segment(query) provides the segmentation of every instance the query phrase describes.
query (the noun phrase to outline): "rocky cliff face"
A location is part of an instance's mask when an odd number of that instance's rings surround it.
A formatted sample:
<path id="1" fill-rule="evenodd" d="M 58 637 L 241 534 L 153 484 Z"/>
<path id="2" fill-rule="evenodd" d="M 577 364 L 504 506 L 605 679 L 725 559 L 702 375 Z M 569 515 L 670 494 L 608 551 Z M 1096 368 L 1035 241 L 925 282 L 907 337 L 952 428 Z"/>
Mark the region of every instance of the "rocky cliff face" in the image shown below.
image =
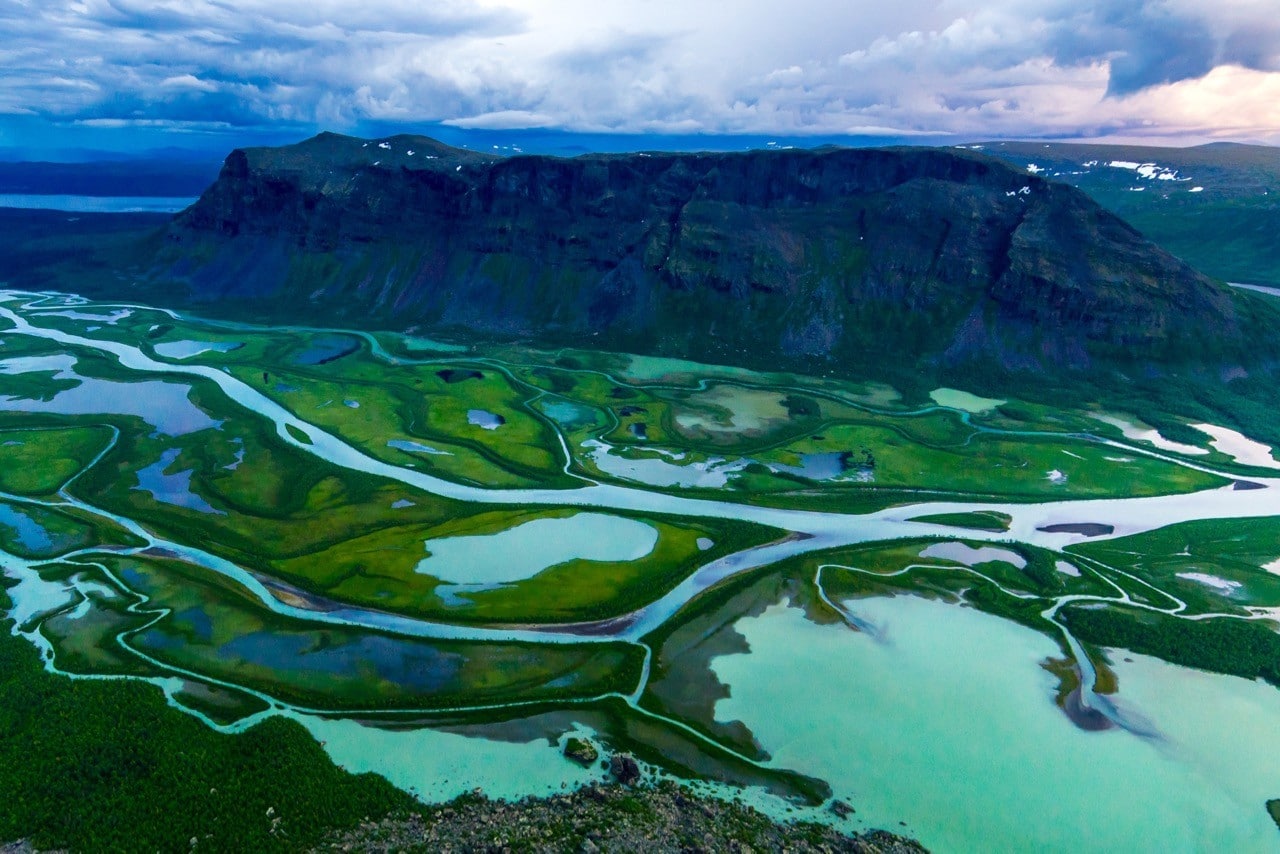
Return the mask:
<path id="1" fill-rule="evenodd" d="M 1087 367 L 1099 360 L 1193 360 L 1206 346 L 1204 330 L 1213 330 L 1212 349 L 1230 349 L 1244 340 L 1244 323 L 1229 293 L 1164 252 L 1073 188 L 1033 177 L 973 152 L 925 148 L 766 151 L 726 154 L 655 154 L 500 158 L 454 149 L 418 136 L 367 141 L 326 134 L 295 146 L 234 151 L 216 183 L 169 228 L 158 277 L 186 284 L 193 300 L 244 300 L 264 313 L 286 310 L 379 328 L 450 327 L 557 343 L 594 341 L 603 347 L 705 358 L 774 357 L 788 363 L 865 364 L 887 358 L 950 364 L 994 360 L 1003 368 Z"/>

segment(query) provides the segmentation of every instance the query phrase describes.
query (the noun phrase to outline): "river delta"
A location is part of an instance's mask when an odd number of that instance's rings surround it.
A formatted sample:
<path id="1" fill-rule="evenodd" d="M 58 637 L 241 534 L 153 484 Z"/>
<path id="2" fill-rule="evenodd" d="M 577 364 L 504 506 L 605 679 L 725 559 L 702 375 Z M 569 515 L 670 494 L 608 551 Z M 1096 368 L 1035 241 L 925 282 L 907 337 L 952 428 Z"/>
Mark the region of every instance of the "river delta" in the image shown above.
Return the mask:
<path id="1" fill-rule="evenodd" d="M 649 357 L 310 328 L 253 327 L 138 305 L 102 305 L 63 295 L 0 292 L 0 551 L 15 631 L 40 648 L 49 670 L 75 678 L 146 679 L 210 727 L 237 733 L 273 715 L 298 720 L 344 768 L 376 772 L 428 802 L 480 789 L 497 798 L 552 793 L 601 778 L 560 755 L 570 737 L 637 754 L 652 770 L 784 816 L 817 817 L 851 829 L 900 828 L 935 850 L 989 848 L 1015 837 L 1038 849 L 1280 849 L 1280 836 L 1264 805 L 1280 788 L 1269 759 L 1280 753 L 1280 465 L 1268 447 L 1222 425 L 1195 424 L 1203 442 L 1169 441 L 1137 413 L 1076 401 L 1058 408 L 940 388 L 916 400 L 884 385 L 750 371 Z M 838 799 L 857 811 L 845 818 L 826 808 Z"/>

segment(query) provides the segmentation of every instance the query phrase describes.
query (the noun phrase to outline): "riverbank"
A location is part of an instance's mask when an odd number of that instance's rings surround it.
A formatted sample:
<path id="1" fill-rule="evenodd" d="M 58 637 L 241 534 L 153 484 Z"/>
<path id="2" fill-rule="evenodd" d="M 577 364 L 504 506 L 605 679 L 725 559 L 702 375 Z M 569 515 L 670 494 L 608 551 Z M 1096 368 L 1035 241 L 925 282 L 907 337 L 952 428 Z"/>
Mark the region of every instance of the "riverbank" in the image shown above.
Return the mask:
<path id="1" fill-rule="evenodd" d="M 573 793 L 506 803 L 474 794 L 417 815 L 366 822 L 351 831 L 333 836 L 315 850 L 319 852 L 492 851 L 569 852 L 679 852 L 722 851 L 855 852 L 859 854 L 911 854 L 927 850 L 914 841 L 882 830 L 851 834 L 817 823 L 779 823 L 749 806 L 698 795 L 669 781 L 651 787 L 591 786 Z"/>
<path id="2" fill-rule="evenodd" d="M 578 851 L 589 841 L 610 850 L 782 849 L 795 851 L 910 852 L 923 850 L 908 840 L 875 832 L 856 837 L 822 825 L 780 823 L 749 807 L 696 795 L 667 781 L 655 787 L 592 786 L 575 793 L 508 803 L 470 794 L 445 805 L 424 805 L 375 774 L 352 774 L 335 765 L 318 742 L 294 722 L 275 716 L 238 734 L 219 733 L 169 704 L 157 686 L 128 678 L 70 679 L 46 670 L 37 651 L 5 622 L 0 626 L 0 753 L 0 854 L 61 850 L 167 850 L 282 851 L 493 850 Z M 0 610 L 11 605 L 0 585 Z"/>

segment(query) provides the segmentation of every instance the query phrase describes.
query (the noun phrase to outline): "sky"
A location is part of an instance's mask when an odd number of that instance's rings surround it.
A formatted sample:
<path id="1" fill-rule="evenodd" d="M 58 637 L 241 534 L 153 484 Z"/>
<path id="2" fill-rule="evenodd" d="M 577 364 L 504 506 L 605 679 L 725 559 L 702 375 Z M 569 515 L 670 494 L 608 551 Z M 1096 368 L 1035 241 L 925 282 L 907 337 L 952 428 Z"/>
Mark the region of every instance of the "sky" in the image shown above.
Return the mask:
<path id="1" fill-rule="evenodd" d="M 585 135 L 589 138 L 730 137 L 935 143 L 1018 138 L 1193 144 L 1220 139 L 1280 144 L 1280 6 L 1273 0 L 589 0 L 0 0 L 0 150 L 67 156 L 91 150 L 224 150 L 234 145 L 299 139 L 323 129 L 366 135 L 439 131 L 441 136 Z"/>

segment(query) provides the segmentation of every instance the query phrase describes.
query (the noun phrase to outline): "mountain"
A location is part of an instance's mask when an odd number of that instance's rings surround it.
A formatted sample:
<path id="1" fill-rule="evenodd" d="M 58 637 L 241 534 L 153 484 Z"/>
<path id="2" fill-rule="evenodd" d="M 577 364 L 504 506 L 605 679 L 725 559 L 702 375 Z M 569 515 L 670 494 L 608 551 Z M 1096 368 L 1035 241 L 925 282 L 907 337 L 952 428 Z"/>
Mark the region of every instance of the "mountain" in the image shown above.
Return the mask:
<path id="1" fill-rule="evenodd" d="M 1184 148 L 1021 142 L 989 142 L 965 147 L 1005 160 L 1020 169 L 1078 187 L 1166 249 L 1206 273 L 1222 280 L 1280 286 L 1280 147 L 1220 143 Z"/>
<path id="2" fill-rule="evenodd" d="M 496 157 L 409 136 L 367 141 L 326 133 L 295 146 L 236 150 L 201 199 L 175 219 L 148 270 L 150 285 L 185 300 L 265 318 L 309 313 L 331 324 L 452 329 L 553 344 L 592 342 L 603 348 L 843 371 L 893 360 L 914 365 L 994 364 L 1001 369 L 1053 371 L 1119 361 L 1159 363 L 1245 357 L 1254 332 L 1252 315 L 1225 289 L 1157 247 L 1079 191 L 971 151 L 923 148 L 790 150 L 719 153 Z"/>

